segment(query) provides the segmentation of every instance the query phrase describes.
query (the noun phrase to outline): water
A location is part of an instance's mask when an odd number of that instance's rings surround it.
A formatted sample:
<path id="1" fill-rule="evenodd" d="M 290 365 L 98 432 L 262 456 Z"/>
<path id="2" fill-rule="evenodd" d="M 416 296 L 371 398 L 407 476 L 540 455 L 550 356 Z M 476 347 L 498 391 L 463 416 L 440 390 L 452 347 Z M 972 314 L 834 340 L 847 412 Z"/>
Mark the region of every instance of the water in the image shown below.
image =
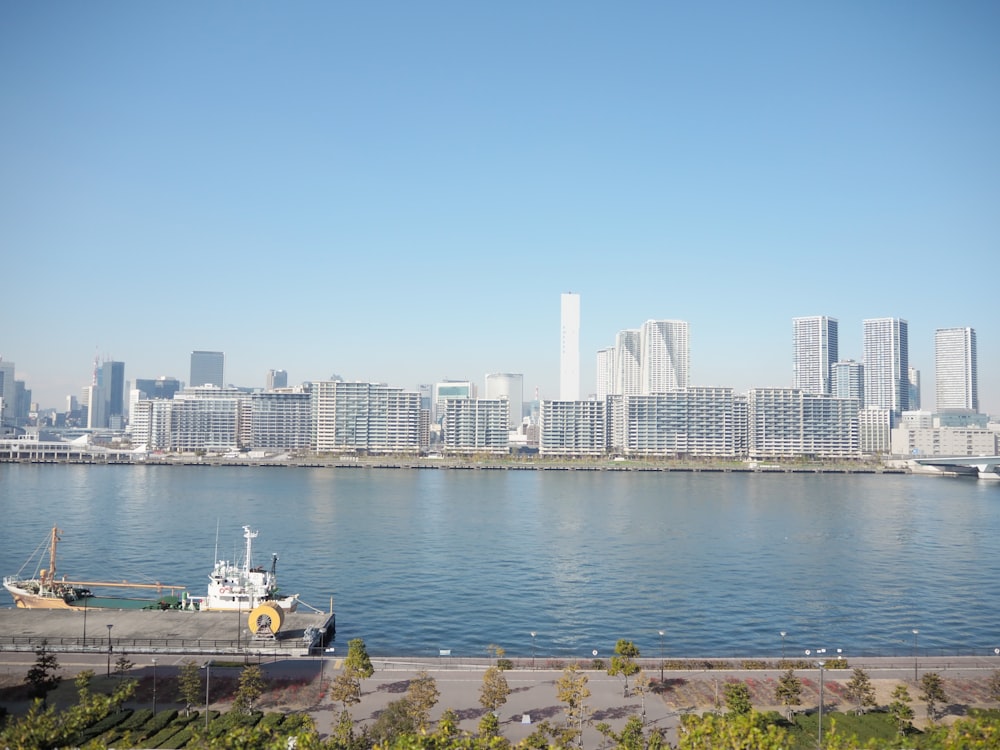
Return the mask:
<path id="1" fill-rule="evenodd" d="M 219 557 L 236 558 L 242 548 L 242 524 L 260 529 L 254 561 L 265 566 L 276 551 L 281 588 L 322 609 L 335 597 L 338 644 L 361 636 L 373 655 L 437 655 L 440 649 L 482 657 L 492 642 L 516 656 L 608 656 L 618 638 L 632 638 L 646 656 L 659 656 L 661 645 L 669 656 L 781 655 L 782 639 L 789 658 L 820 647 L 857 654 L 913 653 L 913 629 L 918 627 L 920 653 L 993 653 L 1000 635 L 1000 482 L 891 475 L 787 475 L 602 472 L 324 469 L 121 466 L 45 466 L 0 464 L 0 572 L 15 573 L 55 523 L 63 530 L 59 571 L 76 580 L 152 580 L 187 585 L 192 593 L 204 593 L 219 530 Z"/>

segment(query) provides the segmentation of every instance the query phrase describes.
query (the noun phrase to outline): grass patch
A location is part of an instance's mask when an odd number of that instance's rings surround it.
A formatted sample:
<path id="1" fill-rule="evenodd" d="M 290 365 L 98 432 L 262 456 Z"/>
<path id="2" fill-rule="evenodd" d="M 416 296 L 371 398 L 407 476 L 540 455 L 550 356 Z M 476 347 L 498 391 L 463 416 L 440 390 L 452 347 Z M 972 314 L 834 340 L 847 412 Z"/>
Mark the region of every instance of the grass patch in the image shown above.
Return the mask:
<path id="1" fill-rule="evenodd" d="M 824 712 L 823 719 L 823 727 L 824 739 L 834 733 L 843 737 L 855 737 L 858 745 L 863 745 L 873 739 L 879 741 L 892 740 L 897 737 L 896 727 L 892 719 L 887 713 L 874 711 L 859 716 L 854 713 Z M 816 747 L 819 729 L 818 712 L 796 715 L 790 725 L 786 725 L 791 737 L 793 750 L 812 750 Z"/>

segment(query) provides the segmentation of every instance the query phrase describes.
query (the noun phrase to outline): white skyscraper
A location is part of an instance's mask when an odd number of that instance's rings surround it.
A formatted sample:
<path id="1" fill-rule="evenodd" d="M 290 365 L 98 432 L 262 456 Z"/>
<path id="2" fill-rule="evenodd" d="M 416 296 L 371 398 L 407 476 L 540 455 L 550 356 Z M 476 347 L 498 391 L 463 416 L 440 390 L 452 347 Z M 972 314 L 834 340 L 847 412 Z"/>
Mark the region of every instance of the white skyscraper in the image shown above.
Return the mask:
<path id="1" fill-rule="evenodd" d="M 894 422 L 901 412 L 909 409 L 908 346 L 908 324 L 906 320 L 893 318 L 864 319 L 863 329 L 864 402 L 867 409 L 887 409 L 893 413 Z"/>
<path id="2" fill-rule="evenodd" d="M 793 387 L 810 394 L 832 394 L 831 369 L 838 360 L 838 320 L 825 316 L 798 317 L 793 320 L 794 373 Z"/>
<path id="3" fill-rule="evenodd" d="M 963 410 L 979 412 L 976 335 L 974 329 L 966 327 L 938 329 L 935 335 L 936 410 L 940 412 L 950 410 Z"/>
<path id="4" fill-rule="evenodd" d="M 921 409 L 921 375 L 919 369 L 910 366 L 908 372 L 909 394 L 909 401 L 908 408 L 912 411 Z"/>
<path id="5" fill-rule="evenodd" d="M 644 323 L 641 329 L 641 390 L 643 394 L 663 393 L 689 387 L 689 331 L 687 322 L 675 320 L 649 320 Z"/>
<path id="6" fill-rule="evenodd" d="M 517 429 L 521 422 L 523 414 L 523 374 L 515 373 L 492 373 L 485 376 L 485 399 L 494 400 L 506 399 L 510 405 L 508 415 L 508 429 Z"/>
<path id="7" fill-rule="evenodd" d="M 639 329 L 628 329 L 620 331 L 616 336 L 615 349 L 615 367 L 613 389 L 613 393 L 617 395 L 638 395 L 642 394 L 641 377 L 641 333 Z"/>
<path id="8" fill-rule="evenodd" d="M 613 347 L 602 349 L 597 351 L 596 384 L 596 395 L 598 399 L 602 399 L 614 393 L 614 389 L 615 351 Z"/>
<path id="9" fill-rule="evenodd" d="M 559 401 L 576 401 L 580 399 L 580 295 L 572 293 L 562 293 L 561 298 L 560 390 Z"/>

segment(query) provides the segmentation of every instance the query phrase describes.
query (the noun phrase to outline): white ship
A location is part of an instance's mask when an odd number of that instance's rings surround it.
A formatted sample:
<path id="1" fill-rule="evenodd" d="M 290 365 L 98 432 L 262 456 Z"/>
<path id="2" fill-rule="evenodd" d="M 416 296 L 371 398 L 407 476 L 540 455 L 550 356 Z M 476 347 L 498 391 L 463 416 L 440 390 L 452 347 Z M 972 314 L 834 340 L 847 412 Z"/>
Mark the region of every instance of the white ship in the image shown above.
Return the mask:
<path id="1" fill-rule="evenodd" d="M 277 554 L 273 554 L 270 571 L 261 566 L 254 567 L 252 559 L 252 543 L 259 533 L 244 524 L 245 551 L 243 560 L 237 563 L 218 559 L 209 577 L 207 593 L 205 597 L 192 597 L 203 611 L 250 611 L 265 602 L 272 602 L 286 612 L 294 612 L 298 605 L 298 594 L 279 597 L 276 574 Z"/>

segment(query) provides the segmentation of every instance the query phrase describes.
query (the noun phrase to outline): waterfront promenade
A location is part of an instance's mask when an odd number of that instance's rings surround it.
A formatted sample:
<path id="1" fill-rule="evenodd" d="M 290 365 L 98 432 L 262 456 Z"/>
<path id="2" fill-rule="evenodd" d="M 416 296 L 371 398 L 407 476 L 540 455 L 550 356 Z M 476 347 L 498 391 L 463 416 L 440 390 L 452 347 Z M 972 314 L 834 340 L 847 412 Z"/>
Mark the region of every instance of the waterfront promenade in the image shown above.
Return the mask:
<path id="1" fill-rule="evenodd" d="M 592 714 L 584 735 L 584 747 L 600 747 L 602 738 L 596 726 L 603 721 L 619 732 L 630 715 L 644 717 L 647 728 L 659 727 L 674 744 L 681 715 L 712 710 L 723 703 L 722 686 L 731 680 L 748 684 L 756 710 L 780 710 L 774 699 L 774 687 L 781 673 L 778 658 L 763 661 L 770 669 L 740 669 L 741 660 L 717 660 L 715 669 L 695 668 L 700 660 L 691 660 L 692 669 L 666 669 L 661 683 L 658 660 L 640 659 L 651 686 L 643 694 L 634 689 L 635 679 L 630 679 L 630 694 L 625 696 L 622 679 L 597 669 L 584 669 L 591 696 L 585 701 Z M 362 701 L 348 709 L 356 725 L 371 725 L 388 705 L 404 696 L 410 681 L 423 671 L 434 678 L 440 697 L 430 716 L 435 720 L 448 708 L 457 713 L 462 731 L 474 732 L 485 711 L 478 701 L 487 659 L 456 660 L 442 657 L 429 659 L 375 658 L 373 676 L 362 682 Z M 917 661 L 906 657 L 878 657 L 849 660 L 849 667 L 865 667 L 875 687 L 879 704 L 888 704 L 891 691 L 899 682 L 907 685 L 914 700 L 918 727 L 926 715 L 913 677 L 931 671 L 941 674 L 949 700 L 947 722 L 969 707 L 991 705 L 986 682 L 1000 664 L 998 656 L 956 657 L 921 656 Z M 331 702 L 325 688 L 342 667 L 340 656 L 328 654 L 321 656 L 260 662 L 271 687 L 260 704 L 264 711 L 306 711 L 314 718 L 320 735 L 328 735 L 344 707 Z M 564 721 L 564 706 L 557 699 L 556 682 L 562 674 L 558 661 L 537 655 L 534 668 L 529 657 L 514 659 L 514 668 L 503 672 L 512 692 L 499 713 L 501 733 L 514 743 L 529 736 L 543 720 L 555 725 Z M 58 656 L 64 683 L 55 697 L 57 704 L 75 701 L 71 677 L 83 669 L 93 669 L 98 675 L 94 688 L 102 689 L 106 664 L 102 655 L 65 653 Z M 211 669 L 211 708 L 227 710 L 240 669 L 232 662 L 220 662 Z M 157 660 L 158 707 L 175 706 L 176 693 L 169 685 L 182 662 L 190 656 L 160 654 Z M 850 710 L 842 691 L 852 669 L 823 670 L 825 711 Z M 0 657 L 0 690 L 18 684 L 32 661 L 31 653 L 1 652 Z M 134 665 L 128 675 L 141 683 L 133 705 L 149 705 L 152 693 L 153 669 L 150 654 L 130 654 Z M 795 669 L 804 686 L 799 711 L 815 711 L 819 701 L 819 669 L 815 667 Z M 24 703 L 9 706 L 14 712 L 27 708 Z"/>

